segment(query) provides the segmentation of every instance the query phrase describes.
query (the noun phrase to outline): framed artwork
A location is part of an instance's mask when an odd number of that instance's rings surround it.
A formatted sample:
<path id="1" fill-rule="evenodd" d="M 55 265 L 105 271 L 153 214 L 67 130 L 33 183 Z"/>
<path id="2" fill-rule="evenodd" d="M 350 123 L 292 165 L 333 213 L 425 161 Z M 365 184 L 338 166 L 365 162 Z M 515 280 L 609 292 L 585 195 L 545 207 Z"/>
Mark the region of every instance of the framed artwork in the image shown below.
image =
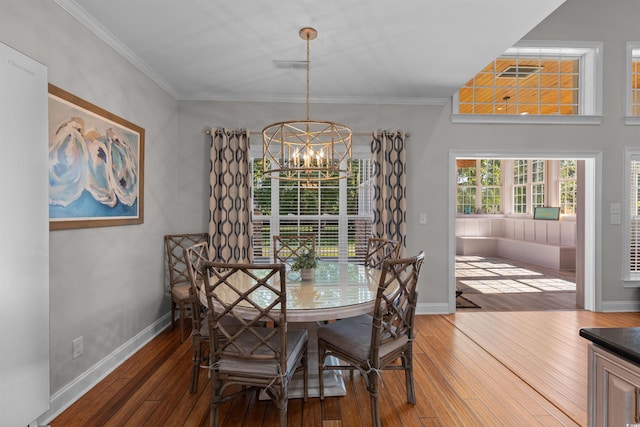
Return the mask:
<path id="1" fill-rule="evenodd" d="M 129 122 L 57 87 L 49 84 L 48 112 L 49 124 L 49 214 L 51 230 L 127 225 L 143 223 L 144 181 L 144 129 Z"/>
<path id="2" fill-rule="evenodd" d="M 534 219 L 541 220 L 559 220 L 560 208 L 558 207 L 536 207 L 534 211 Z"/>

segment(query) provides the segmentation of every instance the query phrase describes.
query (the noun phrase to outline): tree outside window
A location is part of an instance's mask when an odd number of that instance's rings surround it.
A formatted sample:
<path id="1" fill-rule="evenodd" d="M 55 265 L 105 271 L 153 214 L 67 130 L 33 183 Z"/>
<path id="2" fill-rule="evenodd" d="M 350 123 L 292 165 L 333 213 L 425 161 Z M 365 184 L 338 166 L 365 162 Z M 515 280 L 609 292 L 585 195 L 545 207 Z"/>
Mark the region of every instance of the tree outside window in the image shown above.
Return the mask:
<path id="1" fill-rule="evenodd" d="M 501 164 L 500 160 L 490 159 L 478 159 L 459 164 L 458 171 L 458 201 L 457 212 L 464 214 L 482 213 L 487 214 L 492 214 L 501 213 L 502 209 L 502 199 Z"/>
<path id="2" fill-rule="evenodd" d="M 561 211 L 561 213 L 567 215 L 576 213 L 577 201 L 577 185 L 576 164 L 576 160 L 560 160 L 559 187 L 559 200 Z"/>

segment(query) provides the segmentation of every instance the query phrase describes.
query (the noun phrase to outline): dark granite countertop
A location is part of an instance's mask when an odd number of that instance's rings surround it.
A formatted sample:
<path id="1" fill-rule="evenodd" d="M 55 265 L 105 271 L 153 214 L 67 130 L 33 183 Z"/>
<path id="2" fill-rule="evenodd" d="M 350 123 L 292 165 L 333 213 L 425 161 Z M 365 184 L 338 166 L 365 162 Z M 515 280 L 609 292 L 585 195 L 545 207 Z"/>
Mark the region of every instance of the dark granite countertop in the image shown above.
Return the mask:
<path id="1" fill-rule="evenodd" d="M 583 328 L 579 330 L 579 335 L 591 341 L 596 344 L 628 361 L 640 365 L 640 327 L 632 328 Z"/>

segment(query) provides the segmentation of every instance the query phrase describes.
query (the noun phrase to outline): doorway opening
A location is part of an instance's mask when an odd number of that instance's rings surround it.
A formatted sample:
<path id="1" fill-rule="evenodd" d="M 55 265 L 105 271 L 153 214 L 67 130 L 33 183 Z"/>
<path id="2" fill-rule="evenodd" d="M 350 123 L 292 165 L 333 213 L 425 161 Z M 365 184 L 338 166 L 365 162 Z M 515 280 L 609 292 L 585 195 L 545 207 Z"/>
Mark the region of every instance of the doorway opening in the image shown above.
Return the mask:
<path id="1" fill-rule="evenodd" d="M 596 218 L 600 216 L 597 208 L 600 204 L 601 162 L 601 152 L 512 152 L 508 151 L 486 152 L 453 149 L 450 153 L 450 170 L 452 174 L 450 181 L 449 274 L 449 312 L 455 312 L 457 296 L 460 292 L 456 278 L 456 265 L 461 266 L 466 261 L 475 267 L 497 263 L 505 275 L 518 272 L 531 277 L 513 281 L 496 279 L 496 286 L 506 285 L 503 290 L 516 293 L 525 290 L 527 284 L 534 285 L 528 289 L 533 292 L 556 289 L 562 291 L 563 286 L 569 286 L 575 283 L 575 294 L 563 298 L 575 298 L 573 309 L 597 310 L 599 289 L 598 277 L 600 273 L 599 256 L 596 243 L 599 239 L 600 231 Z M 461 220 L 471 220 L 471 224 L 476 223 L 475 218 L 483 221 L 483 232 L 499 236 L 506 231 L 499 227 L 507 227 L 507 237 L 469 239 L 470 248 L 477 243 L 491 253 L 491 245 L 503 244 L 508 255 L 512 251 L 530 251 L 533 255 L 539 248 L 535 245 L 549 233 L 550 240 L 556 239 L 557 246 L 566 246 L 559 242 L 561 232 L 566 240 L 568 235 L 559 229 L 562 221 L 534 221 L 530 215 L 514 215 L 513 212 L 524 212 L 513 205 L 518 200 L 507 202 L 508 207 L 507 214 L 495 214 L 490 211 L 469 211 L 467 207 L 460 208 L 458 188 L 458 164 L 464 159 L 492 159 L 507 160 L 512 164 L 522 160 L 532 160 L 557 161 L 565 159 L 575 159 L 578 166 L 577 181 L 577 208 L 573 221 L 563 222 L 561 227 L 574 230 L 574 254 L 556 254 L 563 264 L 573 256 L 574 274 L 564 265 L 560 268 L 536 268 L 535 261 L 528 264 L 522 259 L 512 262 L 499 256 L 486 260 L 460 258 L 460 239 L 455 239 L 460 232 Z M 519 232 L 521 239 L 533 243 L 522 245 L 508 239 Z M 560 305 L 565 309 L 572 309 L 571 300 L 566 300 Z M 498 232 L 486 230 L 487 225 L 499 228 Z M 513 194 L 513 186 L 507 186 L 509 197 Z M 513 181 L 513 172 L 509 172 L 507 178 Z M 523 220 L 527 223 L 525 232 L 525 225 L 517 223 Z M 486 280 L 484 284 L 491 286 L 491 280 Z M 537 251 L 548 255 L 548 250 Z M 513 310 L 525 310 L 516 306 Z M 543 249 L 552 247 L 540 245 Z M 500 272 L 498 267 L 493 273 Z M 480 250 L 479 256 L 485 255 Z"/>

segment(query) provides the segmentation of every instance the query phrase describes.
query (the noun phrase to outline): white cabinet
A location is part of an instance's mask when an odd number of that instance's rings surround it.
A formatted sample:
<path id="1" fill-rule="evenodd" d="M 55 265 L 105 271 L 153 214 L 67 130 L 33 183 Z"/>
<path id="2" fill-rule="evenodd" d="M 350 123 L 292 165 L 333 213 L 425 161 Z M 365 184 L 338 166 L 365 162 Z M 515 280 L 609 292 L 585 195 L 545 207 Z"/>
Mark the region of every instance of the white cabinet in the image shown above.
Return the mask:
<path id="1" fill-rule="evenodd" d="M 0 218 L 0 234 L 2 241 L 0 248 L 0 342 L 2 346 L 0 353 L 0 427 L 27 426 L 49 409 L 50 399 L 49 330 L 49 260 L 47 86 L 47 70 L 45 66 L 0 42 Z"/>
<path id="2" fill-rule="evenodd" d="M 640 392 L 640 366 L 630 362 L 592 343 L 589 346 L 589 427 L 613 427 L 634 425 L 640 422 L 640 404 L 639 400 Z"/>

